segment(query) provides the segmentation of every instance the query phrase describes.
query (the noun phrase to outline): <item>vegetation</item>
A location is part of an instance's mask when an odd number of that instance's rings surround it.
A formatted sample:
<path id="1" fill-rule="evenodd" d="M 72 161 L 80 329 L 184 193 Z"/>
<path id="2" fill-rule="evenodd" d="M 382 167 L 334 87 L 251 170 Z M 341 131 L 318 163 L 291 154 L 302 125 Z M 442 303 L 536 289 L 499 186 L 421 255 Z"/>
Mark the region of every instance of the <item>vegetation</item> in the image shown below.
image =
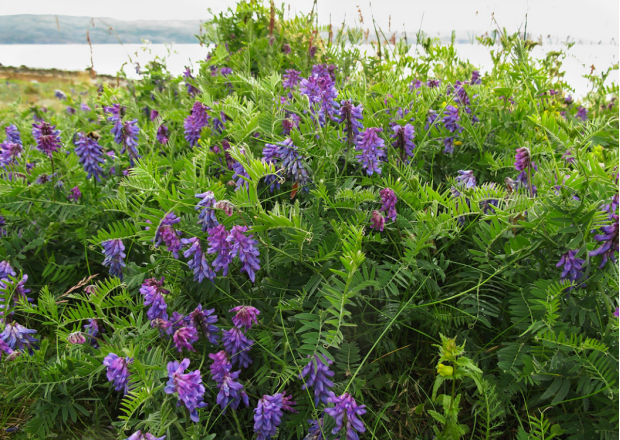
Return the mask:
<path id="1" fill-rule="evenodd" d="M 618 86 L 604 86 L 605 74 L 591 77 L 592 91 L 578 102 L 563 79 L 561 52 L 537 61 L 530 57 L 532 42 L 499 31 L 478 40 L 493 52 L 494 70 L 482 76 L 451 47 L 418 34 L 425 55 L 414 57 L 406 43 L 375 45 L 376 55 L 363 57 L 357 44 L 364 37 L 359 29 L 316 28 L 313 14 L 285 20 L 282 11 L 240 1 L 236 8 L 214 18 L 201 42 L 217 44 L 198 71 L 172 78 L 162 59 L 143 67 L 142 79 L 122 88 L 102 87 L 98 94 L 56 93 L 60 101 L 74 110 L 24 109 L 19 102 L 0 109 L 0 125 L 7 133 L 0 152 L 0 295 L 3 317 L 0 327 L 0 424 L 5 435 L 17 438 L 246 439 L 489 439 L 618 438 Z"/>

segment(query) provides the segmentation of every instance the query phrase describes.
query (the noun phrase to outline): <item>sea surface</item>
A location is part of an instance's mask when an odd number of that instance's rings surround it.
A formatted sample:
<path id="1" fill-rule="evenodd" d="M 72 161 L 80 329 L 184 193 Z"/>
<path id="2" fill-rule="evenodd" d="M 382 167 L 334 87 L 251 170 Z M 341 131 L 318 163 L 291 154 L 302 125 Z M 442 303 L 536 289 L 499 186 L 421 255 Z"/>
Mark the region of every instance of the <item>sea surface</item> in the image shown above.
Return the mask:
<path id="1" fill-rule="evenodd" d="M 137 45 L 93 45 L 92 49 L 87 45 L 65 45 L 0 45 L 0 64 L 7 66 L 25 66 L 35 68 L 55 68 L 63 70 L 83 70 L 93 65 L 96 73 L 114 75 L 121 69 L 131 78 L 140 78 L 134 66 L 136 62 L 143 66 L 149 61 L 155 59 L 165 59 L 170 72 L 176 75 L 181 74 L 188 65 L 195 71 L 198 62 L 205 59 L 210 48 L 196 44 L 165 45 L 161 44 Z M 618 45 L 602 45 L 575 45 L 567 51 L 567 55 L 563 62 L 562 69 L 566 71 L 565 78 L 569 85 L 575 89 L 575 97 L 582 97 L 589 91 L 589 81 L 582 76 L 590 73 L 592 65 L 596 67 L 595 73 L 600 73 L 619 61 Z M 459 58 L 467 59 L 483 71 L 489 71 L 493 66 L 489 48 L 475 44 L 455 44 Z M 550 51 L 566 50 L 566 45 L 544 45 L 535 47 L 532 54 L 534 58 L 542 58 Z M 618 83 L 618 69 L 607 78 L 606 84 Z M 361 45 L 362 49 L 373 55 L 374 51 L 369 45 Z"/>

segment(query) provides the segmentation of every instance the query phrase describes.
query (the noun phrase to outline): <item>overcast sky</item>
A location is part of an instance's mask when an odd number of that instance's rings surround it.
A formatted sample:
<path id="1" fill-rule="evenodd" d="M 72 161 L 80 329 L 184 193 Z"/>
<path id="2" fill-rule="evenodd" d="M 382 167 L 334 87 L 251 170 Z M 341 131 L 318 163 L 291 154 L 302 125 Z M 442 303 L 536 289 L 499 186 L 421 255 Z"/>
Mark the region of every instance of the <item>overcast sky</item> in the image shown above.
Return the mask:
<path id="1" fill-rule="evenodd" d="M 371 11 L 381 28 L 387 28 L 391 19 L 391 29 L 415 31 L 420 28 L 426 32 L 435 35 L 439 32 L 444 35 L 452 31 L 472 31 L 478 34 L 495 29 L 493 14 L 500 27 L 505 27 L 511 32 L 524 29 L 527 13 L 527 31 L 544 37 L 549 34 L 560 37 L 564 41 L 569 35 L 572 41 L 580 39 L 608 44 L 613 40 L 618 44 L 619 0 L 613 0 L 439 0 L 374 0 Z M 48 14 L 108 17 L 125 20 L 209 19 L 208 9 L 218 12 L 236 4 L 234 0 L 24 0 L 17 1 L 0 0 L 0 15 L 25 14 Z M 370 24 L 371 10 L 368 0 L 318 0 L 319 20 L 323 23 L 342 23 L 345 15 L 349 24 L 358 19 L 357 4 L 361 7 L 366 27 Z M 291 11 L 310 12 L 314 0 L 290 0 Z"/>

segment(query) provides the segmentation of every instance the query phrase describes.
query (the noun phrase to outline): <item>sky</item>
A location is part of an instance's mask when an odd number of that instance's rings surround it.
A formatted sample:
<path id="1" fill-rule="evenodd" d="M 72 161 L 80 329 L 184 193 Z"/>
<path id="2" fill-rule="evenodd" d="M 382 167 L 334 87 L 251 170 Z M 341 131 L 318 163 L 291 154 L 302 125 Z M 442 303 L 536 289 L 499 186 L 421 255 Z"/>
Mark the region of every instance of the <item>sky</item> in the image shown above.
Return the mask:
<path id="1" fill-rule="evenodd" d="M 583 41 L 618 45 L 619 21 L 619 0 L 397 0 L 376 0 L 371 4 L 366 0 L 317 0 L 318 17 L 321 23 L 342 23 L 345 18 L 348 24 L 358 22 L 357 4 L 361 9 L 365 27 L 370 26 L 372 15 L 382 29 L 417 31 L 421 29 L 431 35 L 447 35 L 453 30 L 460 32 L 472 32 L 478 35 L 502 26 L 511 32 L 524 30 L 527 16 L 527 31 L 537 37 L 551 35 L 565 41 L 569 36 L 571 41 Z M 24 0 L 18 1 L 0 0 L 0 15 L 27 14 L 50 14 L 116 18 L 122 20 L 166 20 L 209 19 L 208 8 L 217 13 L 235 4 L 234 0 Z M 291 14 L 310 11 L 314 0 L 289 0 Z M 274 2 L 280 6 L 282 0 Z"/>

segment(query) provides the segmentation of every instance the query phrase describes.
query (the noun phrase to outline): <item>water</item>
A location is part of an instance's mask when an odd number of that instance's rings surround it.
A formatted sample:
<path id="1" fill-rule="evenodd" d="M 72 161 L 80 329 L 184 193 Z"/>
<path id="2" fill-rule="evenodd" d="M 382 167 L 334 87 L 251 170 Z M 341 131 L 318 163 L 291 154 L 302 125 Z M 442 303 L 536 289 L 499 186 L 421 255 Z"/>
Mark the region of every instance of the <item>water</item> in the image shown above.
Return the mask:
<path id="1" fill-rule="evenodd" d="M 191 66 L 195 71 L 198 61 L 205 59 L 210 48 L 196 44 L 175 45 L 173 46 L 155 44 L 147 46 L 139 45 L 92 45 L 92 58 L 95 70 L 100 74 L 115 75 L 122 68 L 129 78 L 139 78 L 132 63 L 137 62 L 144 66 L 148 61 L 158 58 L 165 58 L 169 71 L 175 75 L 181 74 L 187 66 Z M 0 45 L 0 63 L 6 66 L 26 66 L 36 68 L 55 68 L 63 70 L 83 70 L 91 66 L 91 53 L 88 45 Z M 584 96 L 588 90 L 588 80 L 581 76 L 590 73 L 590 66 L 595 65 L 597 74 L 618 62 L 618 47 L 614 45 L 575 45 L 570 49 L 562 67 L 566 72 L 565 78 L 569 85 L 574 88 L 576 97 Z M 488 48 L 479 45 L 463 44 L 455 44 L 459 58 L 470 60 L 484 72 L 492 69 L 492 62 Z M 544 45 L 535 47 L 532 54 L 534 58 L 542 58 L 547 52 L 563 50 L 567 46 L 559 45 Z M 613 82 L 618 84 L 618 73 L 616 69 L 608 78 L 606 84 Z M 371 54 L 375 52 L 369 46 L 363 46 Z"/>

